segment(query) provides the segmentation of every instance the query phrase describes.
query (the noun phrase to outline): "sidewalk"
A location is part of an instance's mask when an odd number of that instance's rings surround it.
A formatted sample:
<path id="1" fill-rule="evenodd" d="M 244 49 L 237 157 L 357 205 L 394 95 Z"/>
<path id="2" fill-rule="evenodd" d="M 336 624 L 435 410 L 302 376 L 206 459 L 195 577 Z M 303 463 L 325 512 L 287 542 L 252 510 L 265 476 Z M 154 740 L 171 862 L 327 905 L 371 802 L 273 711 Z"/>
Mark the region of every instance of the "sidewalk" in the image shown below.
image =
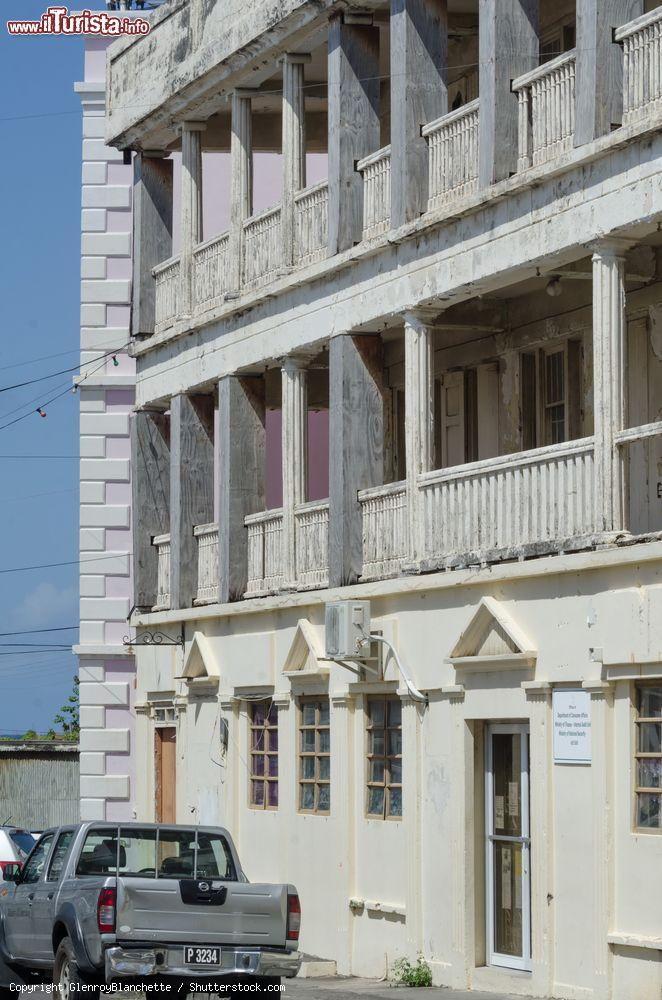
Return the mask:
<path id="1" fill-rule="evenodd" d="M 279 994 L 289 1000 L 347 1000 L 522 1000 L 511 995 L 449 989 L 444 987 L 416 988 L 394 987 L 385 982 L 355 978 L 334 977 L 332 978 L 283 980 L 286 992 Z"/>

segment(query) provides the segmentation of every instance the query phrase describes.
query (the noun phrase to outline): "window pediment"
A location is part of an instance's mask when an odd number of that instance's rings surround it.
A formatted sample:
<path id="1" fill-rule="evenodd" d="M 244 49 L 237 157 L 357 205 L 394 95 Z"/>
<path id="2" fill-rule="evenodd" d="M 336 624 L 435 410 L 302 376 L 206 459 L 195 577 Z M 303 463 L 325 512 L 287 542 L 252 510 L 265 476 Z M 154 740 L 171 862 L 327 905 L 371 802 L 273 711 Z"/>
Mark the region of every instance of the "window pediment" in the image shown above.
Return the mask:
<path id="1" fill-rule="evenodd" d="M 282 669 L 283 674 L 292 678 L 304 676 L 309 677 L 327 677 L 329 673 L 329 664 L 324 658 L 324 651 L 321 633 L 319 628 L 313 625 L 306 619 L 299 619 L 296 630 Z"/>

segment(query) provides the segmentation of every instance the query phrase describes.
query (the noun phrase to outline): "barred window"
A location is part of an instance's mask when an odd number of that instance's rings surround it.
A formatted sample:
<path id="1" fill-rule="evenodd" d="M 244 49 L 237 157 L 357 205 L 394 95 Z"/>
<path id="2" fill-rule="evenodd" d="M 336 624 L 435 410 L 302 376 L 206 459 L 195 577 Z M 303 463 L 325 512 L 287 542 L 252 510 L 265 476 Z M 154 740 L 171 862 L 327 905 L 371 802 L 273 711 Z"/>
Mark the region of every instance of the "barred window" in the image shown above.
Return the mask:
<path id="1" fill-rule="evenodd" d="M 402 748 L 401 703 L 398 697 L 368 697 L 367 704 L 367 799 L 366 812 L 369 817 L 390 818 L 402 818 Z"/>
<path id="2" fill-rule="evenodd" d="M 330 811 L 330 731 L 329 702 L 328 698 L 302 698 L 299 703 L 299 811 L 327 815 Z"/>
<path id="3" fill-rule="evenodd" d="M 270 700 L 250 704 L 250 717 L 249 751 L 250 759 L 250 805 L 255 808 L 274 809 L 278 807 L 278 709 Z"/>
<path id="4" fill-rule="evenodd" d="M 636 748 L 635 755 L 636 777 L 636 812 L 635 823 L 638 828 L 651 829 L 662 829 L 662 685 L 638 685 L 636 691 Z"/>

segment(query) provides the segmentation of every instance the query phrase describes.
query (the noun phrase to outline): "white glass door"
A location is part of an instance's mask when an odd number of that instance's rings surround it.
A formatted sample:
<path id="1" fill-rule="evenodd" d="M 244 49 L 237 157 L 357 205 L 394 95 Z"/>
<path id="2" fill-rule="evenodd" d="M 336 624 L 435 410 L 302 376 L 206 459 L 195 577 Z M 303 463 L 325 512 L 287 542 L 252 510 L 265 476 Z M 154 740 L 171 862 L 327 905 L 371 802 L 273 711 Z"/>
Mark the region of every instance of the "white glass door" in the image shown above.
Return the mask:
<path id="1" fill-rule="evenodd" d="M 493 724 L 488 727 L 486 746 L 486 848 L 487 928 L 488 960 L 490 964 L 524 970 L 531 970 L 530 892 L 529 761 L 529 726 Z"/>

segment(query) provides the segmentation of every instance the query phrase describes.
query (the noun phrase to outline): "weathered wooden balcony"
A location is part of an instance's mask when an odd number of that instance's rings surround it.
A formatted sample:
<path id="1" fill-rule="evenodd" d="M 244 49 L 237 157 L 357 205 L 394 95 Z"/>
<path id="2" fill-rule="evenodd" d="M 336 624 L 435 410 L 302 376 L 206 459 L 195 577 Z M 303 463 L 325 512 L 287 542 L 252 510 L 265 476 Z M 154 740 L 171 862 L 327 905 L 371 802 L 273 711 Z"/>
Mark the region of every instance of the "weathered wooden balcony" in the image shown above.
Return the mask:
<path id="1" fill-rule="evenodd" d="M 407 505 L 406 484 L 402 481 L 383 486 L 360 491 L 358 497 L 362 512 L 363 569 L 362 577 L 364 580 L 385 578 L 397 575 L 408 555 L 407 526 Z"/>
<path id="2" fill-rule="evenodd" d="M 155 282 L 155 332 L 159 333 L 166 329 L 174 323 L 178 314 L 178 309 L 180 270 L 180 258 L 178 256 L 169 259 L 155 267 L 152 272 Z"/>
<path id="3" fill-rule="evenodd" d="M 295 508 L 295 542 L 297 587 L 302 588 L 320 588 L 328 585 L 328 543 L 329 521 L 329 504 L 328 500 L 303 503 Z"/>
<path id="4" fill-rule="evenodd" d="M 244 522 L 248 531 L 248 582 L 245 597 L 258 596 L 276 591 L 281 587 L 283 580 L 283 548 L 282 544 L 283 528 L 283 510 L 279 508 L 251 515 L 245 518 Z"/>
<path id="5" fill-rule="evenodd" d="M 628 125 L 651 113 L 656 113 L 662 110 L 662 6 L 633 20 L 617 29 L 614 34 L 615 41 L 623 45 L 623 124 Z"/>
<path id="6" fill-rule="evenodd" d="M 273 279 L 283 265 L 283 259 L 281 235 L 281 205 L 276 205 L 246 220 L 243 225 L 243 283 L 249 286 L 265 283 Z"/>
<path id="7" fill-rule="evenodd" d="M 170 588 L 170 559 L 171 555 L 170 534 L 164 534 L 153 537 L 153 544 L 157 550 L 157 600 L 152 610 L 156 611 L 169 610 L 171 601 Z"/>
<path id="8" fill-rule="evenodd" d="M 357 162 L 356 168 L 363 177 L 363 239 L 371 239 L 389 230 L 390 225 L 391 205 L 391 147 L 387 146 Z"/>
<path id="9" fill-rule="evenodd" d="M 479 100 L 477 99 L 447 114 L 424 126 L 421 131 L 428 144 L 428 210 L 437 209 L 449 200 L 467 195 L 476 190 L 478 185 L 478 154 Z"/>
<path id="10" fill-rule="evenodd" d="M 193 283 L 194 307 L 196 312 L 201 312 L 221 304 L 225 293 L 229 291 L 228 270 L 229 248 L 229 233 L 226 232 L 199 245 L 193 253 Z"/>
<path id="11" fill-rule="evenodd" d="M 438 560 L 459 557 L 482 561 L 493 552 L 520 552 L 523 547 L 589 535 L 594 531 L 593 470 L 593 438 L 586 438 L 425 474 L 418 478 L 422 496 L 424 559 Z"/>
<path id="12" fill-rule="evenodd" d="M 246 598 L 276 592 L 286 586 L 301 589 L 324 587 L 328 582 L 328 541 L 329 507 L 328 500 L 299 504 L 294 508 L 296 580 L 285 580 L 285 555 L 283 545 L 283 529 L 284 513 L 282 509 L 270 510 L 246 517 L 244 522 L 248 531 L 248 584 Z"/>
<path id="13" fill-rule="evenodd" d="M 518 170 L 544 163 L 557 157 L 572 148 L 575 128 L 575 79 L 576 53 L 574 49 L 564 53 L 535 69 L 513 80 L 512 89 L 518 96 Z"/>
<path id="14" fill-rule="evenodd" d="M 198 553 L 198 574 L 197 593 L 195 604 L 200 605 L 218 602 L 219 557 L 218 546 L 219 540 L 217 523 L 211 523 L 194 527 L 194 535 L 197 539 Z"/>
<path id="15" fill-rule="evenodd" d="M 294 198 L 295 224 L 295 258 L 300 267 L 322 259 L 327 256 L 328 230 L 328 182 L 322 182 L 297 193 Z"/>

